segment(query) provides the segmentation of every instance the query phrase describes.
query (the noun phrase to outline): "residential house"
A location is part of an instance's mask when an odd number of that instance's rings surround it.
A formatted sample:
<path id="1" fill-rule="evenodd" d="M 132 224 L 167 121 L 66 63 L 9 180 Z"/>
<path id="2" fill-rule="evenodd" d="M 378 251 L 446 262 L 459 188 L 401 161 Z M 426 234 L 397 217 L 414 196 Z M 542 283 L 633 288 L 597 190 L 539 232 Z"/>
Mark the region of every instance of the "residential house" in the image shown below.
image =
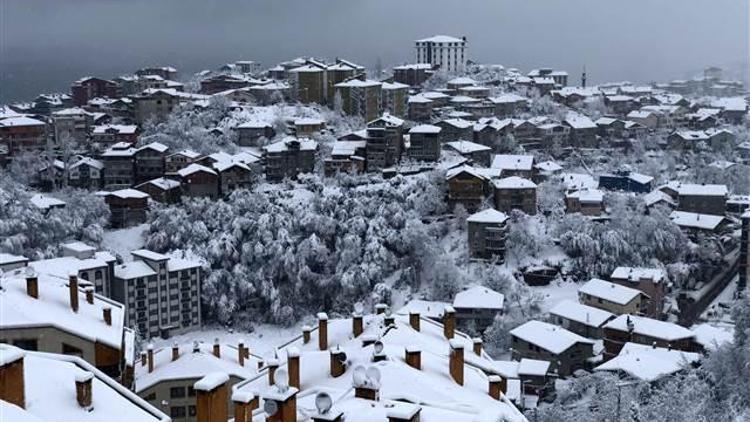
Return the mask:
<path id="1" fill-rule="evenodd" d="M 326 83 L 326 78 L 327 74 L 325 65 L 314 61 L 308 61 L 308 63 L 290 70 L 290 79 L 292 87 L 293 95 L 298 101 L 305 104 L 312 103 L 325 104 L 327 100 Z"/>
<path id="2" fill-rule="evenodd" d="M 285 138 L 285 139 L 263 147 L 263 151 L 266 164 L 265 168 L 266 180 L 276 182 L 281 181 L 286 178 L 296 178 L 299 173 L 310 173 L 314 171 L 315 157 L 318 147 L 317 142 L 309 139 L 305 139 Z"/>
<path id="3" fill-rule="evenodd" d="M 678 211 L 690 212 L 702 214 L 724 215 L 726 211 L 726 202 L 728 194 L 728 190 L 726 185 L 711 184 L 692 184 L 671 182 L 663 189 L 669 194 L 674 194 L 675 190 L 678 206 Z"/>
<path id="4" fill-rule="evenodd" d="M 584 304 L 601 309 L 602 309 L 617 315 L 626 314 L 645 314 L 647 303 L 650 299 L 646 294 L 636 289 L 605 281 L 597 278 L 593 278 L 579 288 L 578 291 L 579 301 Z"/>
<path id="5" fill-rule="evenodd" d="M 403 140 L 404 120 L 387 113 L 368 123 L 366 131 L 366 166 L 368 171 L 377 170 L 393 166 L 401 161 L 401 157 L 403 149 Z"/>
<path id="6" fill-rule="evenodd" d="M 618 355 L 593 369 L 598 372 L 607 371 L 638 381 L 653 382 L 688 368 L 692 365 L 697 365 L 702 358 L 701 354 L 642 344 L 628 342 L 624 344 Z"/>
<path id="7" fill-rule="evenodd" d="M 4 273 L 18 268 L 22 268 L 27 266 L 29 259 L 23 256 L 10 254 L 6 253 L 0 253 L 0 268 Z"/>
<path id="8" fill-rule="evenodd" d="M 147 193 L 154 201 L 165 203 L 179 203 L 182 195 L 182 186 L 180 181 L 166 178 L 164 177 L 158 177 L 160 178 L 153 179 L 135 186 L 135 189 Z"/>
<path id="9" fill-rule="evenodd" d="M 191 150 L 182 150 L 177 152 L 170 154 L 165 157 L 165 174 L 176 174 L 180 169 L 184 168 L 193 163 L 201 157 L 201 154 Z"/>
<path id="10" fill-rule="evenodd" d="M 658 127 L 659 123 L 659 119 L 656 113 L 652 111 L 646 110 L 634 110 L 627 114 L 627 119 L 634 122 L 638 123 L 644 126 L 649 129 L 654 129 Z"/>
<path id="11" fill-rule="evenodd" d="M 137 149 L 132 147 L 130 143 L 117 143 L 100 155 L 100 161 L 104 163 L 104 189 L 118 189 L 127 188 L 133 185 L 135 181 L 135 154 Z"/>
<path id="12" fill-rule="evenodd" d="M 91 77 L 86 77 L 75 81 L 71 86 L 72 98 L 75 106 L 82 106 L 87 104 L 90 99 L 101 97 L 116 98 L 120 96 L 120 92 L 119 85 L 113 81 Z"/>
<path id="13" fill-rule="evenodd" d="M 294 120 L 295 135 L 298 137 L 307 137 L 311 136 L 315 134 L 319 134 L 325 130 L 326 126 L 325 120 L 317 118 L 301 118 Z"/>
<path id="14" fill-rule="evenodd" d="M 131 252 L 133 260 L 114 267 L 115 284 L 113 282 L 112 297 L 126 305 L 125 324 L 137 330 L 143 338 L 166 337 L 201 328 L 201 306 L 200 299 L 203 277 L 201 268 L 203 263 L 195 260 L 167 256 L 147 250 L 137 250 Z"/>
<path id="15" fill-rule="evenodd" d="M 592 120 L 585 116 L 580 114 L 571 113 L 563 120 L 562 124 L 569 127 L 570 144 L 575 147 L 584 148 L 594 148 L 598 146 L 597 133 L 597 126 Z"/>
<path id="16" fill-rule="evenodd" d="M 549 312 L 551 322 L 572 332 L 587 338 L 596 339 L 602 338 L 603 332 L 603 326 L 609 321 L 615 318 L 615 315 L 605 310 L 583 304 L 569 300 L 564 300 L 555 305 Z"/>
<path id="17" fill-rule="evenodd" d="M 111 212 L 110 223 L 112 227 L 119 228 L 144 223 L 146 222 L 146 213 L 148 209 L 148 201 L 150 197 L 147 193 L 130 188 L 126 188 L 110 192 L 104 194 L 105 201 L 109 207 Z"/>
<path id="18" fill-rule="evenodd" d="M 750 211 L 746 211 L 741 218 L 741 232 L 740 245 L 739 272 L 738 290 L 742 290 L 746 288 L 750 279 Z"/>
<path id="19" fill-rule="evenodd" d="M 528 105 L 528 98 L 512 93 L 506 93 L 495 97 L 489 97 L 488 100 L 494 107 L 494 115 L 500 118 L 512 117 L 525 110 Z"/>
<path id="20" fill-rule="evenodd" d="M 448 204 L 453 209 L 459 204 L 469 211 L 476 211 L 481 205 L 488 190 L 488 178 L 476 169 L 469 166 L 461 166 L 446 171 L 446 178 L 448 186 Z"/>
<path id="21" fill-rule="evenodd" d="M 409 148 L 407 152 L 409 157 L 414 160 L 427 161 L 438 161 L 440 157 L 441 149 L 440 135 L 442 130 L 440 127 L 431 125 L 419 125 L 409 129 Z"/>
<path id="22" fill-rule="evenodd" d="M 513 210 L 519 210 L 529 215 L 535 215 L 537 211 L 537 185 L 530 180 L 516 176 L 512 176 L 493 181 L 494 193 L 494 200 L 495 208 L 502 212 L 509 213 Z"/>
<path id="23" fill-rule="evenodd" d="M 107 421 L 114 422 L 168 422 L 172 421 L 159 408 L 148 403 L 85 360 L 77 356 L 57 352 L 45 353 L 25 350 L 6 344 L 0 344 L 0 373 L 2 373 L 3 387 L 0 391 L 0 413 L 5 421 L 24 422 L 58 420 L 85 422 Z"/>
<path id="24" fill-rule="evenodd" d="M 168 66 L 159 66 L 155 67 L 148 67 L 139 69 L 134 73 L 138 76 L 156 75 L 161 77 L 166 80 L 177 80 L 177 71 L 174 67 Z"/>
<path id="25" fill-rule="evenodd" d="M 581 189 L 566 193 L 565 197 L 566 213 L 580 213 L 587 216 L 600 216 L 604 211 L 603 192 L 597 189 Z"/>
<path id="26" fill-rule="evenodd" d="M 626 343 L 635 343 L 685 351 L 693 351 L 695 334 L 689 330 L 677 324 L 639 316 L 624 314 L 605 324 L 603 331 L 604 337 L 604 357 L 606 362 L 620 353 Z"/>
<path id="27" fill-rule="evenodd" d="M 727 225 L 727 221 L 724 216 L 680 211 L 673 211 L 669 216 L 673 223 L 674 223 L 689 234 L 693 235 L 697 235 L 700 233 L 718 233 L 724 230 Z"/>
<path id="28" fill-rule="evenodd" d="M 183 195 L 193 197 L 204 197 L 217 198 L 219 195 L 219 181 L 218 174 L 212 169 L 200 164 L 194 163 L 177 171 L 176 173 L 181 182 L 183 190 Z"/>
<path id="29" fill-rule="evenodd" d="M 68 277 L 60 278 L 33 271 L 16 270 L 4 277 L 3 288 L 0 292 L 0 343 L 8 343 L 26 350 L 78 356 L 109 376 L 119 377 L 124 369 L 125 354 L 132 354 L 134 335 L 124 325 L 125 306 L 95 293 L 89 283 L 79 280 L 75 271 Z"/>
<path id="30" fill-rule="evenodd" d="M 502 176 L 504 177 L 517 176 L 531 180 L 535 177 L 534 157 L 530 155 L 501 155 L 499 154 L 494 156 L 491 167 L 502 171 Z"/>
<path id="31" fill-rule="evenodd" d="M 496 316 L 502 315 L 504 308 L 504 295 L 486 287 L 482 286 L 474 286 L 463 290 L 455 295 L 454 300 L 452 305 L 455 311 L 457 323 L 460 325 L 466 326 L 471 325 L 477 330 L 482 331 L 492 324 Z"/>
<path id="32" fill-rule="evenodd" d="M 8 156 L 12 157 L 21 153 L 32 152 L 40 152 L 44 150 L 47 145 L 48 137 L 48 130 L 47 125 L 44 121 L 21 115 L 0 119 L 0 143 L 6 146 Z"/>
<path id="33" fill-rule="evenodd" d="M 104 125 L 94 126 L 91 135 L 91 142 L 96 143 L 105 148 L 108 148 L 115 144 L 125 142 L 134 146 L 137 143 L 139 134 L 139 128 L 135 125 L 116 125 L 108 124 Z"/>
<path id="34" fill-rule="evenodd" d="M 252 120 L 238 125 L 233 129 L 238 135 L 238 145 L 245 146 L 258 146 L 259 140 L 263 138 L 267 139 L 271 139 L 277 134 L 271 124 L 263 121 L 256 120 Z"/>
<path id="35" fill-rule="evenodd" d="M 473 122 L 458 118 L 450 119 L 440 121 L 435 125 L 441 128 L 440 137 L 443 142 L 466 140 L 467 141 L 473 139 Z"/>
<path id="36" fill-rule="evenodd" d="M 426 63 L 416 63 L 412 64 L 407 64 L 393 67 L 393 79 L 395 82 L 405 84 L 412 87 L 417 87 L 422 85 L 425 81 L 431 77 L 434 72 L 432 64 Z"/>
<path id="37" fill-rule="evenodd" d="M 427 98 L 423 95 L 412 95 L 407 99 L 408 115 L 409 120 L 420 122 L 429 122 L 432 116 L 435 103 L 433 100 Z"/>
<path id="38" fill-rule="evenodd" d="M 530 78 L 551 78 L 556 86 L 560 88 L 567 86 L 568 80 L 568 74 L 566 71 L 556 70 L 549 68 L 532 69 L 527 75 Z"/>
<path id="39" fill-rule="evenodd" d="M 473 258 L 496 260 L 500 264 L 504 262 L 505 258 L 506 228 L 507 215 L 494 209 L 487 209 L 474 214 L 467 218 L 469 250 L 470 256 Z"/>
<path id="40" fill-rule="evenodd" d="M 630 171 L 616 171 L 612 174 L 603 174 L 599 176 L 599 189 L 619 190 L 638 193 L 647 193 L 652 191 L 653 187 L 653 177 Z"/>
<path id="41" fill-rule="evenodd" d="M 576 371 L 587 367 L 587 360 L 593 356 L 593 349 L 594 341 L 581 336 L 558 326 L 535 320 L 531 320 L 522 325 L 511 330 L 512 355 L 514 360 L 525 358 L 546 361 L 550 362 L 550 371 L 556 371 L 560 376 L 565 377 L 571 375 Z"/>
<path id="42" fill-rule="evenodd" d="M 369 80 L 351 79 L 347 81 L 339 83 L 334 86 L 336 91 L 335 96 L 341 99 L 341 105 L 342 111 L 349 115 L 359 116 L 368 121 L 376 119 L 380 113 L 381 109 L 382 87 L 382 83 L 377 81 Z"/>
<path id="43" fill-rule="evenodd" d="M 164 176 L 165 172 L 165 159 L 169 149 L 167 146 L 157 142 L 152 142 L 137 149 L 134 154 L 135 178 L 134 184 L 138 184 Z"/>
<path id="44" fill-rule="evenodd" d="M 416 51 L 416 63 L 428 63 L 434 68 L 439 68 L 449 73 L 463 73 L 466 69 L 468 59 L 467 42 L 466 37 L 459 38 L 443 35 L 437 35 L 432 37 L 421 39 L 415 41 Z"/>
<path id="45" fill-rule="evenodd" d="M 132 97 L 134 104 L 134 119 L 137 124 L 142 125 L 149 120 L 163 121 L 169 116 L 176 107 L 189 101 L 193 100 L 206 99 L 203 95 L 180 92 L 173 88 L 167 88 L 163 89 L 148 89 L 139 94 Z"/>
<path id="46" fill-rule="evenodd" d="M 87 284 L 94 288 L 94 292 L 109 297 L 111 283 L 113 279 L 113 270 L 116 259 L 110 252 L 98 251 L 93 247 L 81 242 L 71 242 L 60 245 L 63 256 L 28 262 L 28 266 L 38 274 L 43 274 L 63 280 L 67 279 L 70 274 L 76 274 L 80 281 L 79 285 Z"/>
<path id="47" fill-rule="evenodd" d="M 409 85 L 397 82 L 382 82 L 382 93 L 381 106 L 383 111 L 397 117 L 404 118 L 407 116 L 408 110 L 407 102 L 409 95 Z"/>
<path id="48" fill-rule="evenodd" d="M 68 181 L 70 186 L 85 189 L 92 189 L 97 190 L 102 188 L 104 180 L 104 162 L 88 157 L 81 157 L 80 159 L 68 167 Z"/>
<path id="49" fill-rule="evenodd" d="M 94 125 L 94 114 L 79 107 L 73 107 L 60 110 L 53 112 L 51 117 L 54 129 L 54 136 L 55 142 L 59 145 L 65 142 L 71 142 L 83 143 L 88 141 L 91 132 Z"/>
<path id="50" fill-rule="evenodd" d="M 253 182 L 255 173 L 248 165 L 241 161 L 232 159 L 228 160 L 220 161 L 214 164 L 213 168 L 218 175 L 219 185 L 219 194 L 223 196 L 228 196 L 234 191 L 240 189 L 246 189 L 250 188 Z"/>
<path id="51" fill-rule="evenodd" d="M 472 142 L 466 141 L 452 141 L 444 144 L 446 148 L 454 151 L 470 160 L 471 162 L 485 167 L 489 167 L 490 163 L 492 148 Z"/>
<path id="52" fill-rule="evenodd" d="M 622 267 L 616 267 L 610 277 L 610 281 L 617 284 L 639 290 L 647 296 L 645 314 L 650 317 L 655 318 L 660 318 L 664 309 L 665 303 L 665 296 L 668 290 L 668 280 L 666 274 L 663 270 L 654 268 Z"/>
<path id="53" fill-rule="evenodd" d="M 367 144 L 367 140 L 351 141 L 342 140 L 334 142 L 332 149 L 331 156 L 324 160 L 324 172 L 325 176 L 330 177 L 338 173 L 360 173 L 365 171 L 365 161 Z"/>

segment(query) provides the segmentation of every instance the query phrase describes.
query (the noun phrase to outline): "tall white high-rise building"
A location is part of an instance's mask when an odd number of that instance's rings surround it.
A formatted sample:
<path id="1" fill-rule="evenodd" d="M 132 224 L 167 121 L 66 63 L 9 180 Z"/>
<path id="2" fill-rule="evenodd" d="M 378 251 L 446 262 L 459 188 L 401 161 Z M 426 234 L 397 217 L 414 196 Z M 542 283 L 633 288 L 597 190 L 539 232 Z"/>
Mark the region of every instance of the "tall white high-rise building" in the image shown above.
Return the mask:
<path id="1" fill-rule="evenodd" d="M 418 40 L 415 42 L 416 50 L 416 63 L 427 63 L 451 73 L 459 73 L 465 71 L 468 58 L 467 43 L 466 37 L 458 38 L 442 35 L 437 35 L 432 37 Z"/>

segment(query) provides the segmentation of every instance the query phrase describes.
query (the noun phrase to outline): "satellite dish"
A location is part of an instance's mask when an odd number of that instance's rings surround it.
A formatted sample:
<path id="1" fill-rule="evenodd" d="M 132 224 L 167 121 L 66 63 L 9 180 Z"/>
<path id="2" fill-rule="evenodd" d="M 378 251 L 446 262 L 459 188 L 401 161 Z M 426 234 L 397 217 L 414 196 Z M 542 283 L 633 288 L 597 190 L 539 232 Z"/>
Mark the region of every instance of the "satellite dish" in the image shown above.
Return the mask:
<path id="1" fill-rule="evenodd" d="M 264 403 L 264 412 L 269 416 L 271 416 L 275 415 L 278 411 L 278 404 L 273 400 L 265 400 Z"/>
<path id="2" fill-rule="evenodd" d="M 366 369 L 366 376 L 368 380 L 372 383 L 376 385 L 379 385 L 381 377 L 380 371 L 379 371 L 376 367 L 372 366 Z"/>
<path id="3" fill-rule="evenodd" d="M 365 367 L 361 365 L 357 365 L 353 370 L 353 374 L 352 374 L 354 386 L 360 386 L 364 385 L 367 381 L 367 376 Z"/>
<path id="4" fill-rule="evenodd" d="M 274 375 L 275 380 L 275 384 L 279 391 L 284 392 L 289 388 L 289 375 L 287 369 L 277 369 Z"/>
<path id="5" fill-rule="evenodd" d="M 27 266 L 25 269 L 25 273 L 27 277 L 34 277 L 36 274 L 35 270 L 31 267 Z M 0 273 L 1 274 L 2 274 L 1 270 Z"/>
<path id="6" fill-rule="evenodd" d="M 387 309 L 386 307 L 385 314 L 388 317 L 392 316 L 391 315 L 391 310 L 389 306 Z"/>
<path id="7" fill-rule="evenodd" d="M 347 358 L 347 356 L 345 352 L 340 352 L 336 354 L 337 359 L 341 362 L 346 362 Z"/>
<path id="8" fill-rule="evenodd" d="M 315 404 L 319 414 L 326 414 L 331 409 L 333 404 L 332 399 L 329 394 L 325 392 L 321 392 L 316 395 L 315 400 Z"/>
<path id="9" fill-rule="evenodd" d="M 379 354 L 383 351 L 384 347 L 384 346 L 383 342 L 378 340 L 373 344 L 375 354 Z"/>
<path id="10" fill-rule="evenodd" d="M 357 314 L 362 314 L 364 309 L 364 307 L 362 303 L 360 302 L 356 302 L 354 306 L 354 309 Z"/>

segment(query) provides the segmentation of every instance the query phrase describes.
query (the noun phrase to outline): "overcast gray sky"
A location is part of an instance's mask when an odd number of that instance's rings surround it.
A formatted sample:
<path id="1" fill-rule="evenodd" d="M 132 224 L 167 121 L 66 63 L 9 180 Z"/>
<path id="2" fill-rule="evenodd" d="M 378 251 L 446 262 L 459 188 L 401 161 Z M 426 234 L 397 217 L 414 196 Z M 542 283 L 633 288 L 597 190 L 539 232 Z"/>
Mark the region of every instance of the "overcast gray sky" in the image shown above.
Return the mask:
<path id="1" fill-rule="evenodd" d="M 0 101 L 28 100 L 40 92 L 67 91 L 71 81 L 85 75 L 113 77 L 147 65 L 173 65 L 183 72 L 193 72 L 237 60 L 255 60 L 267 65 L 302 55 L 349 58 L 372 67 L 379 56 L 385 66 L 413 61 L 413 40 L 434 34 L 467 35 L 472 59 L 527 70 L 541 65 L 569 70 L 572 83 L 577 83 L 584 63 L 593 82 L 628 80 L 639 82 L 691 77 L 707 65 L 718 64 L 747 79 L 749 0 L 218 0 L 0 0 Z"/>

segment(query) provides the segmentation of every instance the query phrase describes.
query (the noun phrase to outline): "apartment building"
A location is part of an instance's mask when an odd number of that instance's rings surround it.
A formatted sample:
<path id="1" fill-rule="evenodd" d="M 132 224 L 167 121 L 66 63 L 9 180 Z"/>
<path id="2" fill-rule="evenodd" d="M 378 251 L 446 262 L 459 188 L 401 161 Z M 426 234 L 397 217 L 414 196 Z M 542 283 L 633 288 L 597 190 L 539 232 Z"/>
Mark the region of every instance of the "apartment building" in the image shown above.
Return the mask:
<path id="1" fill-rule="evenodd" d="M 466 69 L 468 58 L 468 50 L 466 37 L 458 38 L 442 35 L 437 35 L 432 37 L 421 39 L 415 41 L 416 57 L 416 63 L 425 63 L 429 64 L 434 68 L 438 68 L 450 73 L 463 73 Z"/>

